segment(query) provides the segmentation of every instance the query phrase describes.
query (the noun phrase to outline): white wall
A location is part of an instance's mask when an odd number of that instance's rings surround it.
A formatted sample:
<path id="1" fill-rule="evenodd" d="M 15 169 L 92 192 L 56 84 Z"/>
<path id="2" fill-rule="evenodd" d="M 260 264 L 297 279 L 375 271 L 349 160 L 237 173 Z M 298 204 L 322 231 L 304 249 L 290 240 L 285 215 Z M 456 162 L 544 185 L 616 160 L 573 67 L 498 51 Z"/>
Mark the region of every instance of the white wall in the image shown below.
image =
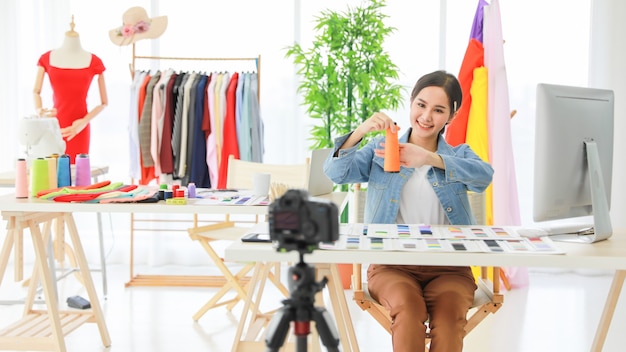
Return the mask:
<path id="1" fill-rule="evenodd" d="M 622 0 L 592 0 L 591 35 L 589 55 L 590 59 L 589 70 L 589 85 L 595 87 L 602 87 L 615 90 L 615 116 L 614 165 L 612 187 L 611 216 L 614 228 L 626 229 L 626 182 L 626 140 L 620 133 L 626 131 L 626 37 L 626 23 L 623 18 L 626 13 L 626 3 Z"/>

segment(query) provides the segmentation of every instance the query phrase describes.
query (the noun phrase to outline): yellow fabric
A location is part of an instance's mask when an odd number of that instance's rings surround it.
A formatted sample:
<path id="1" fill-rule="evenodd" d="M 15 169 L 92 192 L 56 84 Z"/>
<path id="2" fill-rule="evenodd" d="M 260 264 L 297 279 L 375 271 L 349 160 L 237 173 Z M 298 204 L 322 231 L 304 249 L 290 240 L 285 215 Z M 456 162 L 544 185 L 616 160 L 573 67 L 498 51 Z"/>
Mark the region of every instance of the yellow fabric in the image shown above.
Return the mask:
<path id="1" fill-rule="evenodd" d="M 474 70 L 472 83 L 470 91 L 472 102 L 469 113 L 466 136 L 466 142 L 478 156 L 486 162 L 490 162 L 488 136 L 489 131 L 488 120 L 488 70 L 484 67 L 479 67 Z M 486 222 L 484 225 L 493 225 L 493 209 L 492 186 L 489 186 L 485 192 L 486 198 L 485 207 Z"/>
<path id="2" fill-rule="evenodd" d="M 474 69 L 473 74 L 473 79 L 470 90 L 472 102 L 470 107 L 467 125 L 466 136 L 466 142 L 478 156 L 486 162 L 490 161 L 489 155 L 488 120 L 488 70 L 484 67 L 479 67 Z M 493 225 L 493 194 L 491 184 L 485 191 L 485 215 L 486 223 L 481 225 Z M 481 268 L 478 266 L 472 266 L 473 275 L 477 280 L 481 275 Z M 491 269 L 489 271 L 489 280 L 494 280 Z"/>

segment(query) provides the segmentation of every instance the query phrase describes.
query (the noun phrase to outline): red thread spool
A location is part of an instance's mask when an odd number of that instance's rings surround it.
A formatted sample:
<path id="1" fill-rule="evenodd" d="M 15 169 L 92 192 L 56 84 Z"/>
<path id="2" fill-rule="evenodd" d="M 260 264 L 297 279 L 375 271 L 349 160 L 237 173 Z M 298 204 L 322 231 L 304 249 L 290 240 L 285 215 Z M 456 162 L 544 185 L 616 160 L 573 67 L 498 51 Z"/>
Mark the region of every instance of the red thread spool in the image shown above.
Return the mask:
<path id="1" fill-rule="evenodd" d="M 397 125 L 396 127 L 396 131 L 392 133 L 391 126 L 386 129 L 385 145 L 384 168 L 385 172 L 400 172 L 399 151 L 399 144 L 397 130 Z M 396 125 L 395 121 L 393 125 Z"/>
<path id="2" fill-rule="evenodd" d="M 184 189 L 176 189 L 175 194 L 175 198 L 183 198 L 185 197 L 185 193 Z"/>

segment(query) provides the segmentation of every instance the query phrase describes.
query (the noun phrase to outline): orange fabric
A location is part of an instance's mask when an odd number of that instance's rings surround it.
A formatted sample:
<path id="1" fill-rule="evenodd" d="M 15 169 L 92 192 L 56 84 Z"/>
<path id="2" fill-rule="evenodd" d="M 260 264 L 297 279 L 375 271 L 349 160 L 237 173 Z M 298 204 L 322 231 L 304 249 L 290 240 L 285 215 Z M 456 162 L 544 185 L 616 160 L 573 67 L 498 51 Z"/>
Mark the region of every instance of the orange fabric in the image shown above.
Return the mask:
<path id="1" fill-rule="evenodd" d="M 147 185 L 151 180 L 156 178 L 155 173 L 154 166 L 148 167 L 143 167 L 143 161 L 141 158 L 141 153 L 139 153 L 141 165 L 141 178 L 138 182 L 142 185 Z M 142 116 L 143 109 L 146 93 L 146 88 L 151 78 L 150 74 L 146 76 L 139 89 L 138 102 L 138 120 Z"/>
<path id="2" fill-rule="evenodd" d="M 456 116 L 451 123 L 447 126 L 445 138 L 448 143 L 454 146 L 465 143 L 467 127 L 467 122 L 472 99 L 470 93 L 471 85 L 473 78 L 474 69 L 478 67 L 484 66 L 484 51 L 482 43 L 472 38 L 469 43 L 463 60 L 458 78 L 462 89 L 463 99 L 461 106 Z"/>

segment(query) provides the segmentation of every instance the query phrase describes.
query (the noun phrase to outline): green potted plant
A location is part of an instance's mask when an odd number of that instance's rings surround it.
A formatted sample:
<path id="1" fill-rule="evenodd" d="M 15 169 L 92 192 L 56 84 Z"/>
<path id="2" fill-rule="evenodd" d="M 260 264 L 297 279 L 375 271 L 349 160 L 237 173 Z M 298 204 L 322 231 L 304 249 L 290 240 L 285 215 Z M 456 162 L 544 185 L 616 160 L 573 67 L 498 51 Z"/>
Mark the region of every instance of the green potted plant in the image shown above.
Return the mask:
<path id="1" fill-rule="evenodd" d="M 393 63 L 383 47 L 384 41 L 395 29 L 384 24 L 384 19 L 388 17 L 381 12 L 385 4 L 384 0 L 371 0 L 362 5 L 341 12 L 325 10 L 317 17 L 315 29 L 317 33 L 309 48 L 305 49 L 297 43 L 287 48 L 286 56 L 292 58 L 297 67 L 301 79 L 298 88 L 308 115 L 317 122 L 311 129 L 309 139 L 313 142 L 311 149 L 332 147 L 334 137 L 347 134 L 378 110 L 396 110 L 402 101 L 402 87 L 396 83 L 398 79 L 398 67 Z"/>
<path id="2" fill-rule="evenodd" d="M 315 122 L 310 131 L 311 149 L 332 147 L 334 138 L 348 133 L 352 131 L 375 112 L 383 110 L 389 111 L 396 110 L 402 102 L 402 88 L 398 83 L 398 68 L 392 61 L 383 46 L 385 40 L 396 28 L 385 26 L 384 19 L 388 17 L 381 12 L 385 5 L 385 0 L 371 0 L 360 6 L 351 7 L 341 12 L 325 10 L 316 18 L 315 30 L 317 33 L 309 48 L 305 48 L 297 43 L 287 48 L 286 56 L 292 58 L 297 67 L 300 80 L 298 88 L 308 115 Z M 347 278 L 343 274 L 344 287 L 349 288 L 351 265 L 343 266 L 348 271 Z M 342 216 L 342 222 L 346 222 L 349 214 L 345 210 Z M 372 134 L 363 139 L 362 143 L 366 143 L 376 134 Z M 348 191 L 348 185 L 341 185 L 341 191 Z M 360 185 L 356 185 L 356 190 L 360 189 Z"/>

